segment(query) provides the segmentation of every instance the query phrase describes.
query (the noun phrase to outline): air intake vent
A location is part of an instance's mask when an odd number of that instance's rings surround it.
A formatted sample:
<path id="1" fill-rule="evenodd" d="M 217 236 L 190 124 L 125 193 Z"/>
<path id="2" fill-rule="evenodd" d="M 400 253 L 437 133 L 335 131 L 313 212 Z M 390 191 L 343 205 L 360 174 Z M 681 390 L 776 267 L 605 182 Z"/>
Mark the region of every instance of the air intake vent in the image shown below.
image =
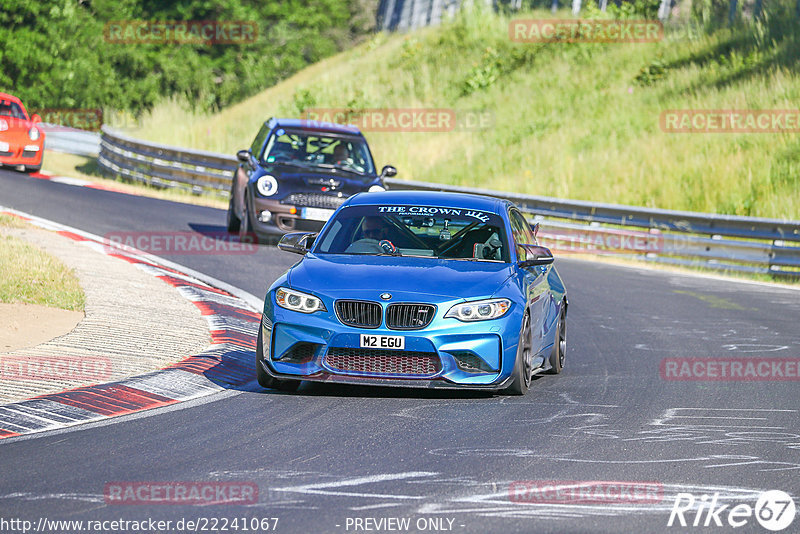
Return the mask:
<path id="1" fill-rule="evenodd" d="M 338 300 L 335 305 L 338 318 L 345 325 L 362 328 L 376 328 L 381 325 L 382 311 L 380 304 L 374 302 L 350 300 Z"/>
<path id="2" fill-rule="evenodd" d="M 440 360 L 435 353 L 373 349 L 343 348 L 331 347 L 325 358 L 327 366 L 334 371 L 386 375 L 404 375 L 408 377 L 431 377 L 437 374 L 441 368 Z"/>
<path id="3" fill-rule="evenodd" d="M 313 343 L 302 342 L 294 344 L 291 348 L 279 361 L 287 363 L 305 363 L 311 360 L 318 345 Z"/>
<path id="4" fill-rule="evenodd" d="M 458 367 L 462 370 L 472 373 L 482 373 L 497 372 L 493 369 L 482 359 L 474 354 L 466 352 L 453 353 Z"/>
<path id="5" fill-rule="evenodd" d="M 400 330 L 412 330 L 424 328 L 430 324 L 434 317 L 435 311 L 435 306 L 427 304 L 405 304 L 399 303 L 389 305 L 386 314 L 386 324 L 388 328 Z"/>

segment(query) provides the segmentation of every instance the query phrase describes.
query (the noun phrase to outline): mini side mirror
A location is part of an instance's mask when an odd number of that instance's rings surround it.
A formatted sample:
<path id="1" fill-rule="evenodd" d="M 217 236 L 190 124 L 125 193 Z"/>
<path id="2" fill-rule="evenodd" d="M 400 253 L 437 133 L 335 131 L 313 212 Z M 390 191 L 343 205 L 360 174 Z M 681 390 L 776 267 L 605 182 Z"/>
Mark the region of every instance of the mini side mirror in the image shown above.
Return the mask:
<path id="1" fill-rule="evenodd" d="M 32 115 L 31 118 L 32 123 L 37 124 L 42 122 L 42 118 L 37 114 L 36 113 Z"/>
<path id="2" fill-rule="evenodd" d="M 249 162 L 251 157 L 251 153 L 249 149 L 244 149 L 246 150 L 241 150 L 237 152 L 236 156 L 239 161 L 243 163 L 245 163 Z"/>
<path id="3" fill-rule="evenodd" d="M 383 167 L 383 168 L 380 175 L 381 179 L 389 177 L 387 178 L 393 177 L 397 175 L 397 170 L 394 166 L 388 165 L 387 165 Z"/>
<path id="4" fill-rule="evenodd" d="M 285 251 L 304 255 L 309 251 L 318 233 L 308 232 L 292 232 L 282 236 L 278 244 L 278 249 Z"/>

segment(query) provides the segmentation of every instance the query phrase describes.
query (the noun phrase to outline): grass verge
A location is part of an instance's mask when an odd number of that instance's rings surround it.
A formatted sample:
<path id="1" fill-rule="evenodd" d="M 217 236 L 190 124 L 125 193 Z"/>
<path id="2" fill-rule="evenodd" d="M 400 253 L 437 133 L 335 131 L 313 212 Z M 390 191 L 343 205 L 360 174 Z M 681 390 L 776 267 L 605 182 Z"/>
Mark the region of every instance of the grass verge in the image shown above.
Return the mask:
<path id="1" fill-rule="evenodd" d="M 75 311 L 84 311 L 85 295 L 74 272 L 54 257 L 26 242 L 11 236 L 3 234 L 2 228 L 25 228 L 25 224 L 15 217 L 0 213 L 0 302 L 9 303 L 28 303 Z"/>
<path id="2" fill-rule="evenodd" d="M 250 144 L 260 124 L 270 116 L 298 116 L 303 109 L 448 108 L 461 112 L 483 110 L 492 113 L 493 126 L 484 130 L 431 133 L 409 132 L 366 132 L 378 165 L 394 163 L 403 178 L 550 196 L 660 208 L 800 220 L 800 137 L 792 133 L 666 133 L 660 126 L 661 112 L 673 109 L 796 109 L 800 94 L 800 74 L 797 69 L 800 39 L 790 12 L 795 3 L 780 1 L 770 6 L 770 16 L 763 21 L 707 32 L 687 25 L 668 27 L 664 40 L 653 43 L 514 43 L 508 38 L 509 16 L 465 7 L 453 21 L 407 34 L 377 35 L 369 42 L 318 63 L 251 98 L 215 114 L 193 114 L 177 101 L 165 102 L 139 123 L 127 125 L 132 135 L 164 143 L 232 154 Z M 533 11 L 513 18 L 572 18 L 564 12 Z M 587 16 L 605 16 L 588 10 Z"/>

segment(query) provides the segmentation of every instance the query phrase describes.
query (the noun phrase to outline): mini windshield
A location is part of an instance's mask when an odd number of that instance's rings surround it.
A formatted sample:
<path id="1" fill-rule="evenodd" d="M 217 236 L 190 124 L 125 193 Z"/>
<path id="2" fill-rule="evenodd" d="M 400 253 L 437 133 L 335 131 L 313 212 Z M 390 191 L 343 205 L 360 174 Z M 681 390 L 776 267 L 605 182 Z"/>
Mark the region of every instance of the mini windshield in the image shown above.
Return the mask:
<path id="1" fill-rule="evenodd" d="M 265 155 L 263 159 L 266 163 L 280 163 L 304 166 L 319 166 L 339 169 L 356 174 L 374 174 L 375 170 L 371 156 L 365 141 L 357 137 L 350 137 L 328 136 L 317 133 L 287 131 L 280 128 L 270 141 L 265 151 Z"/>
<path id="2" fill-rule="evenodd" d="M 509 261 L 509 249 L 503 221 L 497 214 L 463 208 L 411 205 L 376 205 L 346 207 L 339 212 L 316 242 L 315 253 L 413 256 L 478 261 Z"/>
<path id="3" fill-rule="evenodd" d="M 17 103 L 8 101 L 0 101 L 0 116 L 4 116 L 11 117 L 17 119 L 23 120 L 27 120 L 28 118 L 25 113 L 22 109 Z"/>

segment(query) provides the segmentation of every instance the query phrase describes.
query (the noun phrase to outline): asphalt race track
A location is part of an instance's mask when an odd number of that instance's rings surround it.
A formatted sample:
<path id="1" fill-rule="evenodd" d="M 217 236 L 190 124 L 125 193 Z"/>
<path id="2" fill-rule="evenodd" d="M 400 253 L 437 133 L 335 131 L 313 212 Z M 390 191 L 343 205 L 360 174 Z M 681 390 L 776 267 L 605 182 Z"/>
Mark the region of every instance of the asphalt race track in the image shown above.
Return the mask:
<path id="1" fill-rule="evenodd" d="M 496 532 L 730 532 L 726 513 L 739 502 L 754 506 L 761 490 L 784 490 L 800 505 L 800 389 L 796 380 L 738 381 L 663 380 L 659 367 L 664 358 L 797 358 L 800 351 L 800 291 L 557 258 L 570 298 L 566 363 L 563 375 L 538 377 L 523 398 L 487 394 L 304 384 L 295 395 L 249 386 L 208 400 L 116 419 L 109 423 L 0 442 L 0 516 L 39 521 L 44 514 L 48 520 L 170 520 L 208 518 L 278 518 L 276 532 L 356 532 L 378 523 L 358 522 L 410 518 L 410 531 Z M 0 204 L 101 235 L 114 231 L 223 231 L 224 211 L 55 183 L 0 170 Z M 123 506 L 104 503 L 104 485 L 117 481 L 193 481 L 254 482 L 259 488 L 258 503 L 245 506 Z M 222 280 L 262 298 L 270 282 L 299 258 L 268 245 L 251 255 L 173 255 L 166 258 Z M 649 483 L 659 491 L 646 502 L 580 502 L 509 495 L 509 486 L 520 481 L 619 481 Z M 714 528 L 690 527 L 695 513 L 686 513 L 687 527 L 666 527 L 678 492 L 713 496 L 729 507 L 719 516 L 725 526 Z M 752 517 L 738 532 L 768 532 Z M 798 519 L 786 532 L 800 532 Z"/>

